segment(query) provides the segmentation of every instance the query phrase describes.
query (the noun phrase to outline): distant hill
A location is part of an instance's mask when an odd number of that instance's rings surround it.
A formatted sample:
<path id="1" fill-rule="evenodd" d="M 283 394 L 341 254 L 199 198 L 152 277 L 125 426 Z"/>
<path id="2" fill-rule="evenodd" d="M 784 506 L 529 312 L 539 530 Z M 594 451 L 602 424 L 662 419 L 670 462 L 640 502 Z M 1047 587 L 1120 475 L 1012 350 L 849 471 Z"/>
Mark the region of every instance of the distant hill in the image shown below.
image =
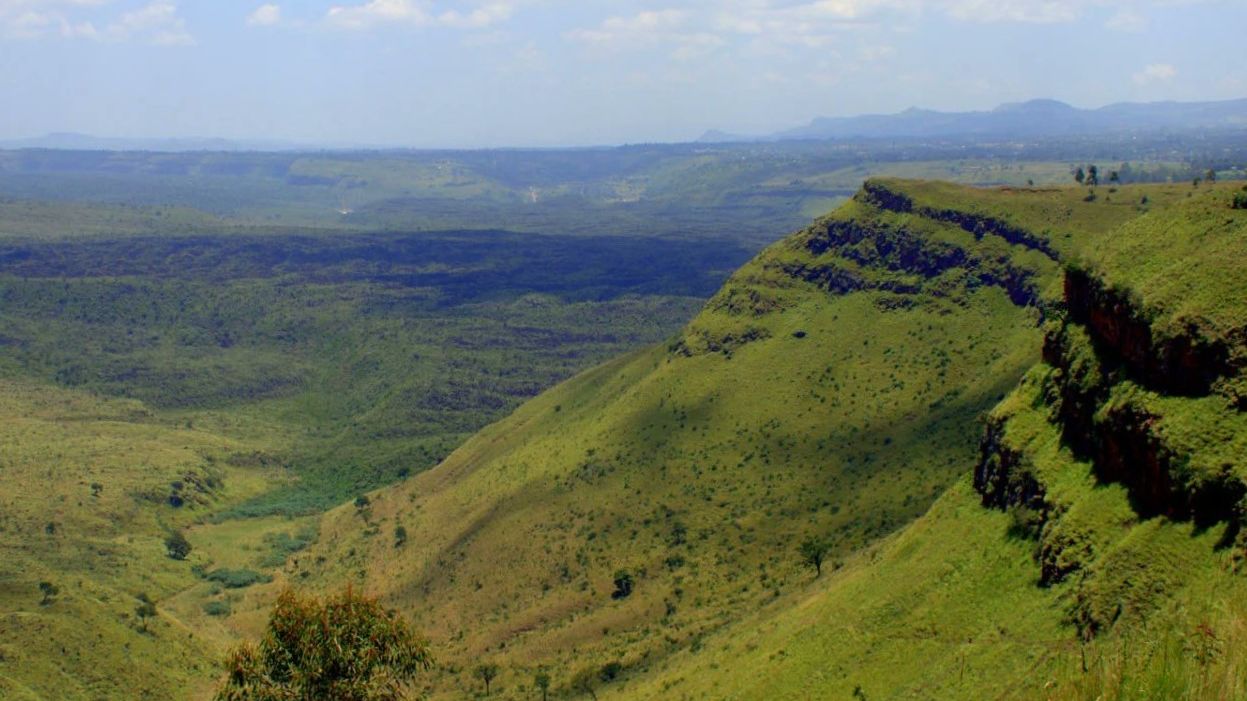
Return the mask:
<path id="1" fill-rule="evenodd" d="M 1117 103 L 1097 109 L 1080 109 L 1056 100 L 1038 99 L 1020 103 L 1006 103 L 990 111 L 942 112 L 914 108 L 895 114 L 816 118 L 807 125 L 764 136 L 739 136 L 715 130 L 707 131 L 698 141 L 719 143 L 726 142 L 804 140 L 861 138 L 1009 137 L 1047 137 L 1102 133 L 1125 130 L 1146 131 L 1247 127 L 1247 99 L 1213 102 L 1193 102 Z"/>

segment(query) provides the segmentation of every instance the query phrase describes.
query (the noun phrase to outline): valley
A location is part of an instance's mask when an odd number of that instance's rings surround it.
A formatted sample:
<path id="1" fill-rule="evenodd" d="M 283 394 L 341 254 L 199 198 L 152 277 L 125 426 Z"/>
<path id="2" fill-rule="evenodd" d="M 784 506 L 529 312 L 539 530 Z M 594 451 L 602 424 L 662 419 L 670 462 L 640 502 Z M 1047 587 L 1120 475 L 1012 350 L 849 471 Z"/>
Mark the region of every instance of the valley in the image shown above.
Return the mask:
<path id="1" fill-rule="evenodd" d="M 1069 188 L 1067 165 L 930 162 L 856 166 L 818 176 L 818 199 L 870 169 L 922 177 L 958 171 L 978 185 L 872 176 L 831 212 L 761 249 L 761 229 L 686 229 L 653 201 L 636 210 L 637 229 L 579 230 L 590 216 L 570 206 L 550 216 L 567 227 L 553 234 L 497 229 L 386 230 L 384 221 L 269 224 L 255 211 L 213 209 L 209 199 L 134 207 L 99 199 L 7 201 L 0 209 L 0 382 L 4 386 L 0 686 L 6 698 L 211 698 L 226 648 L 261 633 L 270 605 L 284 588 L 330 593 L 349 585 L 381 599 L 428 636 L 437 663 L 415 690 L 441 700 L 482 696 L 480 665 L 497 665 L 489 696 L 531 698 L 538 675 L 549 674 L 555 698 L 1094 698 L 1132 673 L 1145 683 L 1180 685 L 1177 698 L 1234 698 L 1242 586 L 1238 577 L 1240 396 L 1242 213 L 1232 202 L 1242 183 L 1118 183 Z M 1124 654 L 1135 635 L 1188 647 L 1194 630 L 1207 631 L 1219 651 L 1195 670 L 1179 654 L 1151 678 L 1146 656 Z M 817 201 L 798 196 L 756 220 L 799 221 Z M 724 221 L 740 214 L 726 189 L 706 201 Z M 524 203 L 509 203 L 504 221 L 519 222 Z M 819 553 L 817 572 L 800 554 L 813 543 Z"/>

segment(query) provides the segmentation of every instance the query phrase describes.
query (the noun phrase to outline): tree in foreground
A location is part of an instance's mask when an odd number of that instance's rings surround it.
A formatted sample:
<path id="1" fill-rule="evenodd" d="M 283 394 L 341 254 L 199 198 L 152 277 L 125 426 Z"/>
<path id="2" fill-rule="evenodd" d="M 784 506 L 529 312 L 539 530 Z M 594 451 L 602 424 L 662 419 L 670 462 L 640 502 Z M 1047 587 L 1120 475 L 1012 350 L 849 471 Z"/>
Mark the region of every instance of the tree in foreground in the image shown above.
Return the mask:
<path id="1" fill-rule="evenodd" d="M 228 676 L 216 694 L 216 701 L 300 701 L 318 699 L 341 701 L 396 701 L 404 697 L 405 687 L 422 671 L 433 665 L 427 643 L 395 612 L 385 610 L 375 598 L 363 596 L 350 589 L 322 600 L 314 596 L 302 596 L 289 589 L 280 595 L 275 605 L 266 631 L 259 644 L 244 643 L 230 653 L 226 662 Z"/>
<path id="2" fill-rule="evenodd" d="M 821 575 L 821 568 L 829 548 L 827 542 L 822 539 L 815 537 L 808 537 L 801 544 L 799 548 L 799 553 L 803 564 L 812 567 L 816 570 L 816 577 Z"/>

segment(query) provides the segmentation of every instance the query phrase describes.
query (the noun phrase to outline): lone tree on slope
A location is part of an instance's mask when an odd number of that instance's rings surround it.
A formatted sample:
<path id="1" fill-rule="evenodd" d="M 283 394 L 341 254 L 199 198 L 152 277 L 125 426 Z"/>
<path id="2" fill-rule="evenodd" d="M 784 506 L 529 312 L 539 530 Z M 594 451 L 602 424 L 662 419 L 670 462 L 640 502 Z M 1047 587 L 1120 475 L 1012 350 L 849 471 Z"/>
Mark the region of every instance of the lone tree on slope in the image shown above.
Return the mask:
<path id="1" fill-rule="evenodd" d="M 215 696 L 216 701 L 284 701 L 288 699 L 333 699 L 337 701 L 398 701 L 405 698 L 405 688 L 419 672 L 430 668 L 433 662 L 426 642 L 393 610 L 386 610 L 375 598 L 362 596 L 349 589 L 321 600 L 313 596 L 303 597 L 289 589 L 280 595 L 271 614 L 267 632 L 258 644 L 244 643 L 230 653 L 226 665 L 228 674 Z"/>
<path id="2" fill-rule="evenodd" d="M 551 684 L 551 677 L 547 672 L 541 671 L 534 676 L 534 686 L 541 691 L 542 697 L 542 701 L 548 701 L 548 691 Z"/>
<path id="3" fill-rule="evenodd" d="M 821 576 L 821 568 L 827 552 L 829 548 L 825 540 L 815 537 L 808 537 L 801 544 L 799 548 L 802 563 L 812 567 L 816 570 L 816 577 Z"/>
<path id="4" fill-rule="evenodd" d="M 495 679 L 499 671 L 498 665 L 494 664 L 480 664 L 475 668 L 474 672 L 477 677 L 481 679 L 485 686 L 485 695 L 489 696 L 491 692 L 490 689 L 491 682 Z"/>
<path id="5" fill-rule="evenodd" d="M 1086 176 L 1085 172 L 1081 166 L 1079 166 L 1074 174 L 1074 178 L 1077 183 L 1081 185 L 1085 182 Z"/>
<path id="6" fill-rule="evenodd" d="M 46 606 L 50 605 L 59 593 L 59 588 L 51 582 L 47 581 L 42 581 L 37 585 L 42 595 L 40 606 Z"/>

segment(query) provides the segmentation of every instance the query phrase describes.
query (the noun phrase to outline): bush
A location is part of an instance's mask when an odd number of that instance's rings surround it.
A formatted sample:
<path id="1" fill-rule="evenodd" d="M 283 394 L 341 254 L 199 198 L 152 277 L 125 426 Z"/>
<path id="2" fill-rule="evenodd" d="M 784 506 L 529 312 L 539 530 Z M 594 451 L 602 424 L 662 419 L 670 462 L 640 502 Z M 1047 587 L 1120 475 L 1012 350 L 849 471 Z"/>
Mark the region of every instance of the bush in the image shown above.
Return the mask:
<path id="1" fill-rule="evenodd" d="M 228 616 L 231 612 L 231 606 L 227 601 L 221 600 L 207 602 L 203 606 L 203 611 L 208 615 L 216 617 Z"/>
<path id="2" fill-rule="evenodd" d="M 193 548 L 190 543 L 180 531 L 174 531 L 166 538 L 165 543 L 168 557 L 178 561 L 185 560 Z"/>
<path id="3" fill-rule="evenodd" d="M 271 577 L 249 569 L 218 569 L 205 574 L 204 578 L 209 581 L 218 583 L 227 588 L 244 588 L 259 583 L 267 583 L 272 581 Z"/>
<path id="4" fill-rule="evenodd" d="M 1235 209 L 1247 209 L 1247 192 L 1240 192 L 1233 195 L 1232 208 Z"/>
<path id="5" fill-rule="evenodd" d="M 226 662 L 228 676 L 216 694 L 216 701 L 252 701 L 286 699 L 334 699 L 338 701 L 395 701 L 405 697 L 406 686 L 421 672 L 433 666 L 427 643 L 395 612 L 386 610 L 376 599 L 357 595 L 350 588 L 329 598 L 303 597 L 290 590 L 280 594 L 269 620 L 268 629 L 259 644 L 245 643 L 232 651 Z"/>
<path id="6" fill-rule="evenodd" d="M 622 599 L 628 597 L 633 592 L 634 584 L 634 579 L 632 574 L 626 570 L 618 570 L 614 576 L 614 583 L 615 589 L 610 596 L 614 599 Z"/>

